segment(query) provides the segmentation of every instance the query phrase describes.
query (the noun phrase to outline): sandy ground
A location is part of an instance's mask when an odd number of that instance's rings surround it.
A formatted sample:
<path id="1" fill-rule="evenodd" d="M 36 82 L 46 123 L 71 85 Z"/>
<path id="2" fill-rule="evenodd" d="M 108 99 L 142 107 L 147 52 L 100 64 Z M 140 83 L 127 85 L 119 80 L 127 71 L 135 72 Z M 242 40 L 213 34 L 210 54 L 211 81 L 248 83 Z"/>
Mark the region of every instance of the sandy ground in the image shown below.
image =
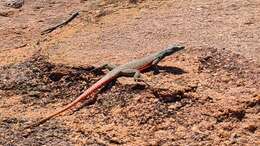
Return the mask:
<path id="1" fill-rule="evenodd" d="M 108 0 L 74 1 L 68 2 L 63 0 L 39 1 L 27 0 L 22 8 L 16 9 L 0 6 L 0 121 L 0 145 L 260 145 L 260 131 L 260 94 L 260 67 L 259 63 L 260 59 L 260 2 L 255 0 L 219 1 L 200 0 L 194 1 L 189 0 L 175 1 L 140 1 L 136 4 L 125 1 Z M 103 63 L 122 64 L 128 61 L 162 49 L 173 43 L 178 43 L 184 45 L 186 49 L 162 61 L 159 65 L 162 70 L 159 75 L 149 71 L 143 75 L 152 86 L 153 91 L 141 83 L 136 83 L 130 78 L 120 78 L 114 87 L 108 90 L 98 92 L 96 101 L 64 114 L 49 121 L 38 127 L 27 130 L 20 130 L 24 127 L 42 118 L 76 98 L 81 93 L 102 77 L 104 73 L 94 73 L 89 70 Z M 80 11 L 80 15 L 69 24 L 46 35 L 41 35 L 41 31 L 64 20 L 75 11 Z"/>

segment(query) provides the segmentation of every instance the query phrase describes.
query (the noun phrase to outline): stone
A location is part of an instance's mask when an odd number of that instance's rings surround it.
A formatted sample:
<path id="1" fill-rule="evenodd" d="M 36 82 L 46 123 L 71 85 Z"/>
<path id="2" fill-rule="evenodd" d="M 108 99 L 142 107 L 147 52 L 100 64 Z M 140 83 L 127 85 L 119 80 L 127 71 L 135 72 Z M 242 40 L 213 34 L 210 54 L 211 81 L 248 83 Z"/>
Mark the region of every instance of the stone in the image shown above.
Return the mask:
<path id="1" fill-rule="evenodd" d="M 5 0 L 5 6 L 15 8 L 19 8 L 23 6 L 24 2 L 24 0 Z"/>

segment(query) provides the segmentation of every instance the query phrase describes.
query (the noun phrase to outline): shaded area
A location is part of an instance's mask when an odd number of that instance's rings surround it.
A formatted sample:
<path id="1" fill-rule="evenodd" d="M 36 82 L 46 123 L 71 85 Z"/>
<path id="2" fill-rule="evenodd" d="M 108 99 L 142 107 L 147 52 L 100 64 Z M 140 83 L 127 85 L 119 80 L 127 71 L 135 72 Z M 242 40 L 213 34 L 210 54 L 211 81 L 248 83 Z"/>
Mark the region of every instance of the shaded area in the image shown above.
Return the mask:
<path id="1" fill-rule="evenodd" d="M 65 145 L 72 144 L 69 140 L 68 133 L 69 135 L 71 129 L 60 126 L 56 123 L 54 123 L 50 125 L 45 125 L 45 126 L 41 128 L 35 129 L 29 132 L 23 132 L 18 129 L 14 128 L 18 125 L 22 125 L 26 121 L 14 118 L 5 118 L 0 120 L 0 129 L 1 133 L 0 138 L 0 144 L 3 145 L 13 145 L 18 143 L 24 145 L 45 145 L 43 144 L 54 145 L 58 144 Z M 52 139 L 55 138 L 55 140 Z"/>
<path id="2" fill-rule="evenodd" d="M 72 67 L 60 64 L 53 64 L 47 61 L 47 58 L 37 55 L 35 55 L 26 61 L 22 63 L 16 65 L 12 65 L 4 66 L 0 68 L 0 90 L 6 91 L 6 95 L 22 95 L 23 97 L 22 103 L 25 104 L 29 103 L 31 104 L 35 103 L 43 105 L 54 101 L 59 99 L 72 98 L 80 94 L 81 91 L 87 87 L 94 81 L 90 74 L 90 70 L 95 67 Z"/>

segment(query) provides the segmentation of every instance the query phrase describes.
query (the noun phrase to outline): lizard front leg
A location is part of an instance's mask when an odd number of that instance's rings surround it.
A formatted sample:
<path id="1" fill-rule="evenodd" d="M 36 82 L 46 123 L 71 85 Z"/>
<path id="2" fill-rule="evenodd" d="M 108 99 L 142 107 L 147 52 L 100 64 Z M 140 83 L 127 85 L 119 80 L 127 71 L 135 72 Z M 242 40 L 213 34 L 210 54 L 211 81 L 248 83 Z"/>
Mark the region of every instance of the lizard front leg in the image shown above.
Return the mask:
<path id="1" fill-rule="evenodd" d="M 133 77 L 136 82 L 142 82 L 151 90 L 153 90 L 150 84 L 147 83 L 141 75 L 140 71 L 136 69 L 126 69 L 122 71 L 121 70 L 121 74 L 124 76 L 128 76 Z"/>
<path id="2" fill-rule="evenodd" d="M 152 66 L 151 67 L 152 72 L 153 70 L 153 74 L 155 74 L 155 75 L 160 73 L 160 71 L 158 65 L 157 64 Z"/>
<path id="3" fill-rule="evenodd" d="M 130 77 L 134 77 L 135 82 L 136 81 L 140 81 L 142 76 L 141 75 L 140 71 L 136 69 L 125 69 L 121 71 L 121 75 L 124 76 Z"/>
<path id="4" fill-rule="evenodd" d="M 154 74 L 159 74 L 160 72 L 160 71 L 157 64 L 160 62 L 161 58 L 158 58 L 152 62 L 152 64 L 151 69 L 152 69 Z"/>

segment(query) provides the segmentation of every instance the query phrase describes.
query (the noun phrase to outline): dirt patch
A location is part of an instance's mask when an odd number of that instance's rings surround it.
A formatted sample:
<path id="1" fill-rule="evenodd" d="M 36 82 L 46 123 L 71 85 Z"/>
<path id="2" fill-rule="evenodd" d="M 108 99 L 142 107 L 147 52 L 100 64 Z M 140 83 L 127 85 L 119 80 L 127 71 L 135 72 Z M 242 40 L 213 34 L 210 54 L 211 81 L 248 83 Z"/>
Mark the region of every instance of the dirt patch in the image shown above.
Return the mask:
<path id="1" fill-rule="evenodd" d="M 254 60 L 249 60 L 242 56 L 238 54 L 232 53 L 231 51 L 224 49 L 209 48 L 208 51 L 201 55 L 199 61 L 200 61 L 199 72 L 204 73 L 208 73 L 210 76 L 206 82 L 207 86 L 220 91 L 218 92 L 227 92 L 227 89 L 237 89 L 241 87 L 244 88 L 239 91 L 242 92 L 241 90 L 245 90 L 245 92 L 251 92 L 246 90 L 247 87 L 252 87 L 259 88 L 259 83 L 256 79 L 260 79 L 260 69 L 259 71 L 260 66 L 252 61 Z M 253 94 L 252 91 L 251 94 Z"/>
<path id="2" fill-rule="evenodd" d="M 26 118 L 19 116 L 9 116 L 6 113 L 1 115 L 1 144 L 15 144 L 19 142 L 21 144 L 45 144 L 49 145 L 58 144 L 66 144 L 70 145 L 77 144 L 100 144 L 105 145 L 114 144 L 127 145 L 131 144 L 147 145 L 196 144 L 200 145 L 213 144 L 257 144 L 259 132 L 259 119 L 260 103 L 258 91 L 260 86 L 257 82 L 258 72 L 254 67 L 257 66 L 251 61 L 224 49 L 207 48 L 197 52 L 191 51 L 187 51 L 185 56 L 179 55 L 174 59 L 183 65 L 190 64 L 195 71 L 191 72 L 187 70 L 184 70 L 162 66 L 160 68 L 165 70 L 156 75 L 149 73 L 145 74 L 148 78 L 152 88 L 149 88 L 142 84 L 137 83 L 128 84 L 119 82 L 109 90 L 97 94 L 97 101 L 90 105 L 86 106 L 82 106 L 70 114 L 66 113 L 65 115 L 52 119 L 40 126 L 30 130 L 20 131 L 20 129 L 29 123 L 43 117 L 42 115 L 38 115 L 32 119 Z M 90 72 L 93 67 L 74 67 L 58 64 L 51 63 L 44 57 L 36 55 L 23 63 L 5 66 L 1 68 L 1 82 L 2 98 L 6 98 L 10 95 L 21 95 L 20 100 L 15 100 L 20 104 L 8 105 L 1 105 L 1 111 L 15 106 L 22 115 L 29 115 L 36 112 L 45 111 L 51 111 L 49 105 L 55 105 L 61 107 L 60 103 L 67 104 L 71 100 L 75 99 L 79 94 L 96 81 L 99 76 Z M 217 75 L 221 78 L 225 74 L 229 74 L 228 78 L 229 82 L 223 81 L 219 81 Z M 30 108 L 37 107 L 38 111 L 23 110 L 25 107 Z M 234 87 L 240 87 L 240 82 L 235 82 L 239 79 L 244 83 L 243 89 Z M 191 55 L 195 58 L 185 58 Z"/>
<path id="3" fill-rule="evenodd" d="M 61 144 L 67 145 L 72 143 L 69 142 L 69 138 L 70 137 L 66 136 L 70 131 L 69 129 L 62 127 L 58 126 L 54 124 L 50 126 L 45 126 L 44 128 L 40 129 L 36 129 L 32 131 L 29 134 L 27 133 L 22 132 L 16 127 L 21 125 L 26 121 L 22 121 L 15 118 L 4 118 L 6 119 L 1 119 L 0 126 L 1 133 L 0 140 L 1 140 L 0 144 L 3 145 L 10 145 L 19 144 L 17 143 L 24 145 L 43 145 L 47 143 L 50 145 L 58 144 L 63 145 Z M 55 141 L 53 141 L 52 137 L 55 137 Z M 38 130 L 37 131 L 37 132 L 34 131 Z M 31 134 L 30 135 L 30 136 L 27 135 Z"/>
<path id="4" fill-rule="evenodd" d="M 0 86 L 0 90 L 6 91 L 6 96 L 17 95 L 22 95 L 22 104 L 31 104 L 40 103 L 44 105 L 50 102 L 54 102 L 55 100 L 60 99 L 69 98 L 80 94 L 80 90 L 81 91 L 87 87 L 94 81 L 89 72 L 95 67 L 72 67 L 60 64 L 56 65 L 48 62 L 46 58 L 38 55 L 35 55 L 22 63 L 13 65 L 4 66 L 0 68 L 0 79 L 1 77 Z"/>

